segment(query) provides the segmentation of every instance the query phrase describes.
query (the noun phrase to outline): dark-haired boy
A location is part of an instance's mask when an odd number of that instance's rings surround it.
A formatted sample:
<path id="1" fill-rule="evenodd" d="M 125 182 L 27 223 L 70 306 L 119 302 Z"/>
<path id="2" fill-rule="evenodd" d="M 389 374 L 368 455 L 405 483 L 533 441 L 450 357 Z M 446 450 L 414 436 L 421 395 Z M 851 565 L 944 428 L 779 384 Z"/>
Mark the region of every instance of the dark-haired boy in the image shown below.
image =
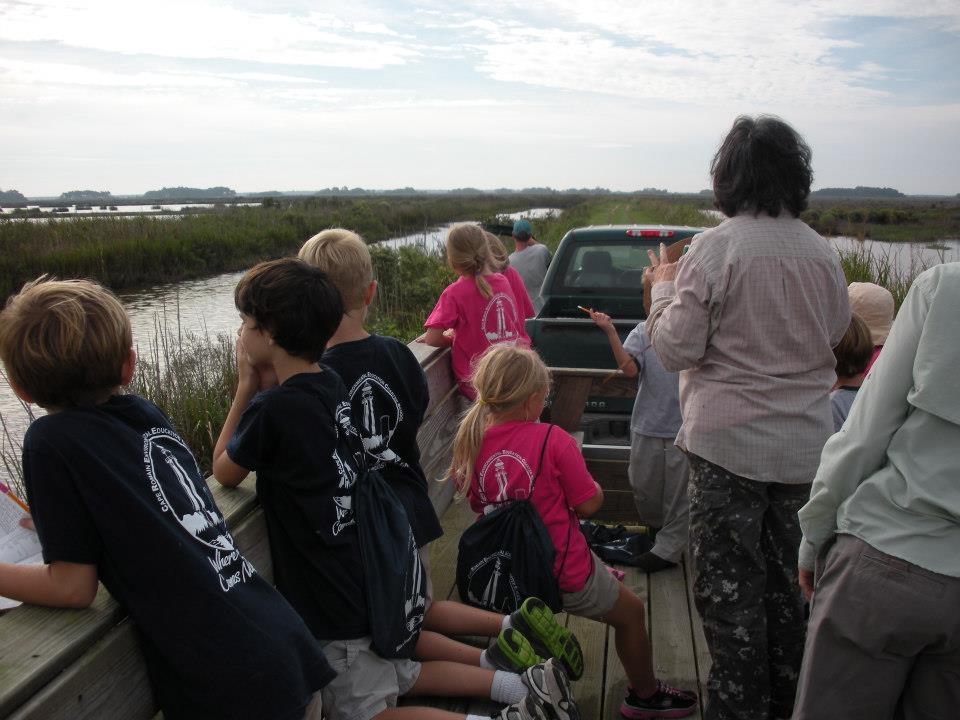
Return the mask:
<path id="1" fill-rule="evenodd" d="M 39 281 L 26 284 L 0 314 L 0 354 L 15 392 L 26 402 L 36 402 L 49 411 L 30 425 L 23 446 L 24 479 L 46 565 L 0 565 L 0 594 L 26 602 L 61 607 L 87 607 L 96 596 L 99 578 L 136 622 L 155 698 L 167 718 L 273 718 L 283 720 L 320 717 L 319 689 L 334 675 L 315 640 L 296 613 L 239 552 L 187 446 L 155 404 L 120 391 L 132 379 L 135 362 L 129 318 L 116 297 L 90 281 Z"/>
<path id="2" fill-rule="evenodd" d="M 499 716 L 511 720 L 578 719 L 564 671 L 549 661 L 519 675 L 449 662 L 425 662 L 380 658 L 372 649 L 358 536 L 352 509 L 353 489 L 360 466 L 351 449 L 355 446 L 346 389 L 337 374 L 317 364 L 344 311 L 339 293 L 322 271 L 294 258 L 258 264 L 241 279 L 234 296 L 242 317 L 238 345 L 239 388 L 214 452 L 214 474 L 223 485 L 236 485 L 252 470 L 257 470 L 257 489 L 265 512 L 277 586 L 306 620 L 338 676 L 323 689 L 324 712 L 330 720 L 408 719 L 425 720 L 462 720 L 464 716 L 428 708 L 394 707 L 398 696 L 419 694 L 482 697 L 514 703 Z M 261 371 L 274 375 L 278 384 L 259 393 Z"/>

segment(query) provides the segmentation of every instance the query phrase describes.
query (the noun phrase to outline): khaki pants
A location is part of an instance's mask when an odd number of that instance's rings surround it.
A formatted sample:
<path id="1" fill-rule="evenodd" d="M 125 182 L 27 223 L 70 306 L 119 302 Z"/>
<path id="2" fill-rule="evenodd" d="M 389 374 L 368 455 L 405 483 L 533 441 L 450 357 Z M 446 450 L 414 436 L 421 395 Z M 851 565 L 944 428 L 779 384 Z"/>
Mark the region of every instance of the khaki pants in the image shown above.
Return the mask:
<path id="1" fill-rule="evenodd" d="M 632 433 L 628 477 L 641 521 L 658 530 L 652 552 L 660 558 L 674 563 L 679 562 L 688 543 L 689 529 L 689 504 L 687 491 L 689 470 L 686 454 L 674 444 L 674 438 L 659 438 Z"/>
<path id="2" fill-rule="evenodd" d="M 937 574 L 883 553 L 851 535 L 838 535 L 836 544 L 827 553 L 821 577 L 816 586 L 793 720 L 884 720 L 892 717 L 907 720 L 943 720 L 960 717 L 960 579 Z M 958 548 L 945 548 L 945 552 L 957 552 Z"/>

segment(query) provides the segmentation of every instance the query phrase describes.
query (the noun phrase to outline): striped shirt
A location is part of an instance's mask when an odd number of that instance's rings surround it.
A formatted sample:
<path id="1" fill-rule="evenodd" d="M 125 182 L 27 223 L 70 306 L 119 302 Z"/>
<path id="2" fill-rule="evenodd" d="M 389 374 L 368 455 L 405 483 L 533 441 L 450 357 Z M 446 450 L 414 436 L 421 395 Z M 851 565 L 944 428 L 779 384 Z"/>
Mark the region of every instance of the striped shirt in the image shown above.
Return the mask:
<path id="1" fill-rule="evenodd" d="M 676 281 L 657 283 L 652 292 L 652 308 L 645 327 L 662 364 L 667 371 L 681 371 L 680 396 L 683 421 L 676 443 L 681 447 L 737 475 L 760 481 L 795 484 L 812 482 L 824 443 L 833 431 L 829 392 L 836 378 L 833 349 L 851 322 L 846 283 L 837 252 L 805 223 L 785 213 L 778 217 L 738 215 L 696 236 L 688 253 L 680 259 Z"/>

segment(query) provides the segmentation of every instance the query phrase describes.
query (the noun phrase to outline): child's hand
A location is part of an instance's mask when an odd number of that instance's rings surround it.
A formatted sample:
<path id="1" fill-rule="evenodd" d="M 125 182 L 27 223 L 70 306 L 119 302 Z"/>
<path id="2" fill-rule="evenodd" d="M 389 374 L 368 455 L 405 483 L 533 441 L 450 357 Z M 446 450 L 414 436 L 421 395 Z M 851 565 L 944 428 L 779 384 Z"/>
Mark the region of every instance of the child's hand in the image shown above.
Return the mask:
<path id="1" fill-rule="evenodd" d="M 36 528 L 34 522 L 30 516 L 26 516 L 19 520 L 19 525 L 24 528 L 28 530 L 36 532 Z"/>
<path id="2" fill-rule="evenodd" d="M 611 316 L 605 313 L 596 311 L 592 311 L 589 313 L 591 318 L 597 325 L 599 327 L 606 332 L 615 331 Z"/>
<path id="3" fill-rule="evenodd" d="M 255 367 L 250 363 L 249 358 L 239 338 L 236 344 L 236 356 L 238 376 L 238 394 L 243 392 L 249 395 L 255 394 L 260 389 L 260 375 Z"/>

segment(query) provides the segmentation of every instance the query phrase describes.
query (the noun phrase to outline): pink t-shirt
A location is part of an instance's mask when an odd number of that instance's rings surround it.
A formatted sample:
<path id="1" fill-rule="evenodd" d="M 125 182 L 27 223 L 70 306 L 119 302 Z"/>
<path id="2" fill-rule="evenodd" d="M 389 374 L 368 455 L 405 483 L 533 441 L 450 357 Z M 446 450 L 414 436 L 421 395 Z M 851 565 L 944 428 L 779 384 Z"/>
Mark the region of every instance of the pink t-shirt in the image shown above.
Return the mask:
<path id="1" fill-rule="evenodd" d="M 592 570 L 592 559 L 585 539 L 579 528 L 579 521 L 572 508 L 596 495 L 596 487 L 574 439 L 559 427 L 553 426 L 544 454 L 543 465 L 535 484 L 532 502 L 545 525 L 556 549 L 554 571 L 562 592 L 576 592 L 583 588 Z M 537 474 L 541 451 L 550 425 L 530 422 L 509 422 L 486 429 L 467 495 L 472 509 L 479 513 L 488 505 L 507 499 L 526 498 Z"/>
<path id="2" fill-rule="evenodd" d="M 534 317 L 536 313 L 521 276 L 513 267 L 507 266 L 502 273 L 507 279 L 513 291 L 521 315 L 523 319 Z M 524 337 L 526 335 L 524 327 Z"/>
<path id="3" fill-rule="evenodd" d="M 492 345 L 503 342 L 512 342 L 529 346 L 530 341 L 523 331 L 522 321 L 509 281 L 501 274 L 496 273 L 483 276 L 492 289 L 492 298 L 484 298 L 478 289 L 472 276 L 462 276 L 444 290 L 426 321 L 423 327 L 442 329 L 454 328 L 455 334 L 452 349 L 452 368 L 462 391 L 469 399 L 474 399 L 475 394 L 470 384 L 473 361 Z"/>

